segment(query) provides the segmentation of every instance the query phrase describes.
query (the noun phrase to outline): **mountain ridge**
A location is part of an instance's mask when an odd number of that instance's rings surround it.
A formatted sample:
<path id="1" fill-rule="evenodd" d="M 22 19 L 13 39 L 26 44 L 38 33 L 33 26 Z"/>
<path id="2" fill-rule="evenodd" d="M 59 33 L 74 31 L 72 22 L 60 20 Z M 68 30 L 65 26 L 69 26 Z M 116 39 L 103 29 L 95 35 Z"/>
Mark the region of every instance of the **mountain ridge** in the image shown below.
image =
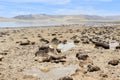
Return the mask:
<path id="1" fill-rule="evenodd" d="M 52 19 L 64 19 L 69 20 L 73 19 L 80 20 L 120 20 L 120 16 L 119 15 L 117 16 L 105 16 L 91 15 L 54 15 L 40 14 L 31 14 L 27 15 L 19 15 L 12 18 L 17 19 L 30 20 L 36 20 L 43 19 L 41 20 Z"/>
<path id="2" fill-rule="evenodd" d="M 87 21 L 93 20 L 97 20 L 95 21 L 100 20 L 120 20 L 120 15 L 112 16 L 105 16 L 91 15 L 86 15 L 82 14 L 78 15 L 55 15 L 41 14 L 30 14 L 26 15 L 18 15 L 10 18 L 4 17 L 0 17 L 1 20 L 6 19 L 10 19 L 14 20 L 12 19 L 17 20 L 34 20 L 49 21 L 76 21 L 89 20 Z"/>

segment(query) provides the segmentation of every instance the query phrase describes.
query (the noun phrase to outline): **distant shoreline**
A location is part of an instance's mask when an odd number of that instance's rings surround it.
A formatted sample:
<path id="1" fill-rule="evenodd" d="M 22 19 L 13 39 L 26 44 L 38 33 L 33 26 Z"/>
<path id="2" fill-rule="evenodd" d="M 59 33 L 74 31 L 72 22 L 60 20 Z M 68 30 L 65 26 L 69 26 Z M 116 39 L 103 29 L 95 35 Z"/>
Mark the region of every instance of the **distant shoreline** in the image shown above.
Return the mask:
<path id="1" fill-rule="evenodd" d="M 9 28 L 30 28 L 34 27 L 32 28 L 38 27 L 36 28 L 41 27 L 50 27 L 48 28 L 53 27 L 76 27 L 74 26 L 82 27 L 107 27 L 120 26 L 120 22 L 93 22 L 95 21 L 91 22 L 93 21 L 87 22 L 73 23 L 59 23 L 61 22 L 57 23 L 58 22 L 50 23 L 51 22 L 47 23 L 41 23 L 37 22 L 39 23 L 35 22 L 37 23 L 23 22 L 16 22 L 12 21 L 14 22 L 10 21 L 12 22 L 0 22 L 0 29 Z"/>
<path id="2" fill-rule="evenodd" d="M 77 27 L 81 28 L 85 27 L 88 28 L 86 27 L 91 28 L 89 27 L 94 28 L 97 26 L 85 26 L 73 25 L 57 25 L 55 26 L 33 26 L 29 27 L 31 26 L 25 27 L 0 27 L 0 31 L 2 29 L 29 29 L 34 28 L 32 29 L 39 28 L 62 28 L 60 27 L 67 28 L 75 28 L 75 27 L 79 28 Z M 118 26 L 100 26 L 101 28 L 104 27 L 120 27 Z"/>

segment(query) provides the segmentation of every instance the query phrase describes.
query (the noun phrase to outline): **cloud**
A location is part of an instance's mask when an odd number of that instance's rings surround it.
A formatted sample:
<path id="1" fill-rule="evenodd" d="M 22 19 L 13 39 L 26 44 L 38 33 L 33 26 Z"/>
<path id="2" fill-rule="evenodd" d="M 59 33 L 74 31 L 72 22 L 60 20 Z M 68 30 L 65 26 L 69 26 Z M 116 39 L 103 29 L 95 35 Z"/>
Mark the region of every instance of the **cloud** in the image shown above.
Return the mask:
<path id="1" fill-rule="evenodd" d="M 54 4 L 65 4 L 70 2 L 72 0 L 11 0 L 8 2 L 34 2 L 41 3 Z M 5 0 L 3 1 L 7 1 L 9 0 Z"/>
<path id="2" fill-rule="evenodd" d="M 110 13 L 110 11 L 107 11 L 103 9 L 96 9 L 90 6 L 89 7 L 77 6 L 79 7 L 72 8 L 68 8 L 64 9 L 66 8 L 56 10 L 55 12 L 54 10 L 54 14 L 58 14 L 59 16 L 59 14 L 66 15 L 71 15 L 74 14 L 72 15 L 77 14 L 79 15 L 80 14 L 93 15 L 97 15 L 104 16 L 108 15 L 112 15 L 115 13 Z"/>

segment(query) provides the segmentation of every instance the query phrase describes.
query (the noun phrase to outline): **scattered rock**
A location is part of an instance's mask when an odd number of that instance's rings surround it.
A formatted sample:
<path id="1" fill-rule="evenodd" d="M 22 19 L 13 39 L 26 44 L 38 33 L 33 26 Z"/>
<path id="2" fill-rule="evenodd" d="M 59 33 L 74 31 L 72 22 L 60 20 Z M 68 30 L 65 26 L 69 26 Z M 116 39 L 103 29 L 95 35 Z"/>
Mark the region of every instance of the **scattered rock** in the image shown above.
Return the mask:
<path id="1" fill-rule="evenodd" d="M 74 40 L 75 45 L 76 44 L 80 42 L 80 40 Z"/>
<path id="2" fill-rule="evenodd" d="M 0 60 L 1 62 L 4 57 L 1 55 L 0 56 Z"/>
<path id="3" fill-rule="evenodd" d="M 39 40 L 42 42 L 45 42 L 47 45 L 49 42 L 49 41 L 43 38 Z"/>
<path id="4" fill-rule="evenodd" d="M 67 58 L 64 56 L 52 56 L 48 55 L 47 57 L 35 57 L 35 61 L 39 62 L 42 63 L 40 62 L 45 62 L 58 63 L 63 63 L 67 61 L 65 59 Z"/>
<path id="5" fill-rule="evenodd" d="M 74 72 L 79 73 L 86 74 L 88 72 L 86 70 L 82 69 L 78 69 Z"/>
<path id="6" fill-rule="evenodd" d="M 60 42 L 57 38 L 53 38 L 51 41 L 52 44 L 59 44 Z"/>
<path id="7" fill-rule="evenodd" d="M 70 39 L 74 40 L 80 37 L 77 36 L 79 35 L 74 35 L 74 36 L 70 38 Z"/>
<path id="8" fill-rule="evenodd" d="M 15 42 L 18 43 L 20 43 L 20 41 Z"/>
<path id="9" fill-rule="evenodd" d="M 73 80 L 73 78 L 68 76 L 64 77 L 59 79 L 60 80 Z"/>
<path id="10" fill-rule="evenodd" d="M 90 57 L 86 54 L 81 53 L 77 53 L 76 56 L 78 59 L 79 60 L 87 60 L 88 57 Z"/>
<path id="11" fill-rule="evenodd" d="M 67 40 L 63 40 L 62 43 L 65 44 L 67 43 Z"/>
<path id="12" fill-rule="evenodd" d="M 23 39 L 29 39 L 27 37 L 23 37 Z"/>
<path id="13" fill-rule="evenodd" d="M 35 42 L 31 42 L 31 45 L 35 45 Z"/>
<path id="14" fill-rule="evenodd" d="M 43 46 L 39 48 L 39 49 L 35 54 L 35 56 L 39 56 L 37 55 L 42 56 L 48 56 L 48 54 L 46 54 L 52 50 L 53 49 L 48 48 L 50 47 Z"/>
<path id="15" fill-rule="evenodd" d="M 100 74 L 100 77 L 107 78 L 108 78 L 108 75 L 106 74 Z"/>
<path id="16" fill-rule="evenodd" d="M 120 49 L 120 46 L 117 46 L 116 49 Z"/>
<path id="17" fill-rule="evenodd" d="M 93 65 L 93 61 L 87 60 L 85 61 L 80 61 L 79 66 L 83 68 L 87 68 L 88 65 Z"/>
<path id="18" fill-rule="evenodd" d="M 47 58 L 43 59 L 43 62 L 49 62 L 56 63 L 63 62 L 67 62 L 65 61 L 66 57 L 64 56 L 48 56 L 50 57 L 45 57 Z"/>
<path id="19" fill-rule="evenodd" d="M 93 41 L 93 42 L 95 45 L 95 47 L 101 47 L 105 49 L 109 49 L 109 45 L 104 43 L 98 42 Z"/>
<path id="20" fill-rule="evenodd" d="M 6 35 L 7 35 L 9 36 L 8 32 L 0 32 L 0 37 L 2 37 Z"/>
<path id="21" fill-rule="evenodd" d="M 57 35 L 54 33 L 50 35 L 55 36 Z"/>
<path id="22" fill-rule="evenodd" d="M 81 43 L 85 44 L 89 44 L 91 42 L 89 40 L 85 40 Z"/>
<path id="23" fill-rule="evenodd" d="M 42 38 L 43 37 L 39 34 L 38 33 L 38 37 Z"/>
<path id="24" fill-rule="evenodd" d="M 86 55 L 79 55 L 78 58 L 80 60 L 88 60 L 86 59 L 90 56 Z"/>
<path id="25" fill-rule="evenodd" d="M 30 41 L 25 39 L 21 41 L 20 40 L 20 45 L 24 45 L 22 46 L 26 45 L 30 45 Z"/>
<path id="26" fill-rule="evenodd" d="M 88 65 L 88 67 L 87 71 L 92 72 L 101 70 L 100 69 L 100 68 L 96 66 Z"/>
<path id="27" fill-rule="evenodd" d="M 107 63 L 113 66 L 115 66 L 119 64 L 119 60 L 112 60 Z"/>
<path id="28" fill-rule="evenodd" d="M 7 55 L 9 53 L 3 52 L 1 53 L 0 54 L 1 55 Z"/>
<path id="29" fill-rule="evenodd" d="M 59 35 L 63 35 L 59 33 L 58 35 L 61 36 Z"/>
<path id="30" fill-rule="evenodd" d="M 56 49 L 57 52 L 60 53 L 61 53 L 61 50 L 60 49 Z"/>

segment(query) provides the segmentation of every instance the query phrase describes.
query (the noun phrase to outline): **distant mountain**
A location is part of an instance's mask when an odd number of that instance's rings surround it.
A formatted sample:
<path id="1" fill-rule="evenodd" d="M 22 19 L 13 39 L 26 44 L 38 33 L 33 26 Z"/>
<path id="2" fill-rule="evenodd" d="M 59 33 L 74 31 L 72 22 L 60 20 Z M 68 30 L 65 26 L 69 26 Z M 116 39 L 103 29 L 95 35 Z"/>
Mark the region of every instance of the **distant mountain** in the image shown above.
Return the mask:
<path id="1" fill-rule="evenodd" d="M 107 16 L 104 18 L 111 20 L 120 20 L 120 16 Z"/>
<path id="2" fill-rule="evenodd" d="M 41 17 L 41 20 L 44 16 L 44 18 L 48 18 L 46 16 L 42 15 L 20 15 L 13 17 L 16 19 L 29 19 L 27 20 L 32 19 L 40 19 Z"/>
<path id="3" fill-rule="evenodd" d="M 55 20 L 60 20 L 58 19 L 62 20 L 71 21 L 84 20 L 120 20 L 120 16 L 106 16 L 102 17 L 104 16 L 90 15 L 53 15 L 41 14 L 37 14 L 35 15 L 31 14 L 29 15 L 19 15 L 12 18 L 16 19 L 27 20 L 52 20 L 50 19 Z"/>
<path id="4" fill-rule="evenodd" d="M 29 14 L 31 15 L 20 15 L 13 17 L 16 19 L 30 20 L 43 19 L 60 19 L 73 20 L 71 19 L 76 20 L 74 19 L 79 20 L 120 20 L 120 16 L 105 16 L 105 17 L 93 15 L 53 15 L 39 14 L 35 15 Z"/>
<path id="5" fill-rule="evenodd" d="M 0 17 L 0 19 L 6 19 L 4 17 Z"/>
<path id="6" fill-rule="evenodd" d="M 28 20 L 41 19 L 69 19 L 67 20 L 72 19 L 86 20 L 93 20 L 104 19 L 102 17 L 98 16 L 82 15 L 53 15 L 39 14 L 35 15 L 29 14 L 31 15 L 20 15 L 13 17 L 16 19 L 23 19 Z"/>

